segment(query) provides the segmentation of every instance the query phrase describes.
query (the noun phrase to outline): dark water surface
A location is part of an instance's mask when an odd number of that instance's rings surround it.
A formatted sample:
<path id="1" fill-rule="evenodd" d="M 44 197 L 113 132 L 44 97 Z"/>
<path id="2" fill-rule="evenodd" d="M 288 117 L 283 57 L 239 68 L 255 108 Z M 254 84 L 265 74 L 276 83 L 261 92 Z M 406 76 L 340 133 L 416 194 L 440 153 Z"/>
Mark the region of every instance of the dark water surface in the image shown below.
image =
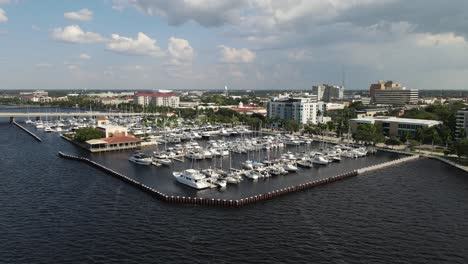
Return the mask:
<path id="1" fill-rule="evenodd" d="M 0 263 L 468 263 L 468 175 L 442 163 L 425 159 L 273 200 L 237 209 L 215 208 L 166 204 L 114 178 L 83 164 L 58 158 L 57 151 L 81 152 L 69 143 L 58 139 L 56 134 L 40 134 L 45 142 L 39 143 L 23 132 L 2 120 L 0 124 L 0 253 Z M 310 170 L 305 175 L 285 176 L 303 179 L 338 172 L 338 166 Z M 110 166 L 131 168 L 123 156 L 120 162 L 110 162 Z M 157 174 L 137 173 L 144 179 L 158 179 Z M 376 155 L 374 162 L 393 158 Z M 180 189 L 175 184 L 167 184 L 176 192 Z M 211 196 L 219 190 L 209 190 Z M 96 159 L 107 159 L 96 154 Z"/>

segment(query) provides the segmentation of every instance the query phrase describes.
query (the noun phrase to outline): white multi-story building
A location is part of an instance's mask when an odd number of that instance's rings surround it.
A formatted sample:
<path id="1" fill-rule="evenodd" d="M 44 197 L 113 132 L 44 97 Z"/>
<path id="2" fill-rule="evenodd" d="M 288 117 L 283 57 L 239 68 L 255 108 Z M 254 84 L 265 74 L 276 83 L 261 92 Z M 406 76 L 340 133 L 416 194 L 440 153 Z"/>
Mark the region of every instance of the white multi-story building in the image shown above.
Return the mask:
<path id="1" fill-rule="evenodd" d="M 277 118 L 288 120 L 294 120 L 300 123 L 305 124 L 312 123 L 317 125 L 317 103 L 313 99 L 309 98 L 289 98 L 285 99 L 274 99 L 267 104 L 267 116 L 270 118 L 279 117 Z"/>
<path id="2" fill-rule="evenodd" d="M 468 138 L 468 108 L 463 108 L 465 109 L 461 109 L 457 112 L 456 119 L 456 135 L 457 139 L 459 139 Z"/>
<path id="3" fill-rule="evenodd" d="M 133 99 L 135 104 L 137 104 L 145 106 L 164 106 L 176 108 L 179 107 L 179 103 L 180 101 L 179 97 L 175 94 L 163 93 L 138 93 L 134 95 Z"/>
<path id="4" fill-rule="evenodd" d="M 322 85 L 312 86 L 312 94 L 317 95 L 317 100 L 320 101 L 330 102 L 334 99 L 343 99 L 344 95 L 344 87 L 342 86 L 336 86 L 325 84 Z"/>

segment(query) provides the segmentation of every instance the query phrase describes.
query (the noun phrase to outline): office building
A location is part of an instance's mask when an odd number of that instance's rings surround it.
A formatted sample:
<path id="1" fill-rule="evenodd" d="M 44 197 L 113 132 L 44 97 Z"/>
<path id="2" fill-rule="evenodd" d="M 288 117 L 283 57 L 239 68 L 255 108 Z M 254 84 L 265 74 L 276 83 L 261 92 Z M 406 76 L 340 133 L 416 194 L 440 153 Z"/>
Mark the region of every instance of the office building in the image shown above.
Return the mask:
<path id="1" fill-rule="evenodd" d="M 419 99 L 419 91 L 416 89 L 408 89 L 404 87 L 399 83 L 391 81 L 382 82 L 384 81 L 379 81 L 379 82 L 370 86 L 369 92 L 371 99 L 372 103 L 376 104 L 397 105 L 413 104 L 417 104 Z"/>
<path id="2" fill-rule="evenodd" d="M 312 123 L 317 125 L 317 103 L 310 98 L 285 98 L 283 99 L 274 99 L 267 103 L 267 117 L 272 118 L 276 117 L 280 119 L 287 120 L 294 120 L 300 123 L 305 124 Z"/>
<path id="3" fill-rule="evenodd" d="M 133 96 L 134 103 L 137 104 L 144 106 L 156 106 L 154 107 L 163 106 L 176 108 L 179 107 L 179 103 L 180 101 L 179 97 L 175 94 L 165 93 L 138 93 Z"/>
<path id="4" fill-rule="evenodd" d="M 430 127 L 437 126 L 443 124 L 443 122 L 435 120 L 428 120 L 416 119 L 402 118 L 383 116 L 376 117 L 367 117 L 352 119 L 350 121 L 350 125 L 352 133 L 356 132 L 359 125 L 366 124 L 381 125 L 383 130 L 384 135 L 391 137 L 393 136 L 397 137 L 401 136 L 404 132 L 408 132 L 414 135 L 418 129 L 422 129 Z"/>

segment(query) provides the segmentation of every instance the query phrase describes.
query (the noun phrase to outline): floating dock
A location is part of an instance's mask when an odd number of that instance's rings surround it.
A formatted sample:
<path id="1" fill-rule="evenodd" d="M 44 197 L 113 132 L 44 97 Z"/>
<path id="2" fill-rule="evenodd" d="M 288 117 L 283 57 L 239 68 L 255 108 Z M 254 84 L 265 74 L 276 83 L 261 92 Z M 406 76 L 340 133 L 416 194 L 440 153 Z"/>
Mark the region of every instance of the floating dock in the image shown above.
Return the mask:
<path id="1" fill-rule="evenodd" d="M 41 141 L 43 140 L 36 135 L 21 125 L 17 123 L 17 122 L 13 120 L 11 123 L 16 126 L 20 128 L 20 129 L 24 131 L 31 136 L 36 140 L 39 142 L 43 142 Z"/>
<path id="2" fill-rule="evenodd" d="M 165 202 L 171 203 L 197 205 L 231 207 L 239 207 L 275 198 L 289 194 L 310 189 L 315 187 L 332 183 L 354 177 L 364 173 L 415 160 L 420 157 L 416 155 L 406 157 L 380 164 L 341 174 L 336 176 L 309 182 L 253 196 L 235 200 L 219 199 L 195 197 L 175 196 L 170 196 L 155 189 L 147 186 L 126 176 L 89 159 L 75 156 L 59 152 L 58 154 L 61 158 L 84 162 L 103 171 L 148 193 Z"/>

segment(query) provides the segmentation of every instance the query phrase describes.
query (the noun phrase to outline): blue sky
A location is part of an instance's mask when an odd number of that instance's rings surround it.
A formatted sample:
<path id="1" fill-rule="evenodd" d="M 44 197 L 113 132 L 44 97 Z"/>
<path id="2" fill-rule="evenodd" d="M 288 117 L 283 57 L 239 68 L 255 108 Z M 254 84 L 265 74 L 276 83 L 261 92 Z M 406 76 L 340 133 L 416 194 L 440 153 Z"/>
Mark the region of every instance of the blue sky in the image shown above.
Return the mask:
<path id="1" fill-rule="evenodd" d="M 404 86 L 422 89 L 465 89 L 468 78 L 468 52 L 466 20 L 468 16 L 468 1 L 454 0 L 447 3 L 434 0 L 297 0 L 289 1 L 267 0 L 82 0 L 0 0 L 0 89 L 222 89 L 226 84 L 232 89 L 307 89 L 318 83 L 342 84 L 341 69 L 346 71 L 345 85 L 351 89 L 367 89 L 372 81 L 391 79 L 402 82 Z"/>

